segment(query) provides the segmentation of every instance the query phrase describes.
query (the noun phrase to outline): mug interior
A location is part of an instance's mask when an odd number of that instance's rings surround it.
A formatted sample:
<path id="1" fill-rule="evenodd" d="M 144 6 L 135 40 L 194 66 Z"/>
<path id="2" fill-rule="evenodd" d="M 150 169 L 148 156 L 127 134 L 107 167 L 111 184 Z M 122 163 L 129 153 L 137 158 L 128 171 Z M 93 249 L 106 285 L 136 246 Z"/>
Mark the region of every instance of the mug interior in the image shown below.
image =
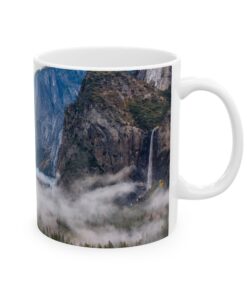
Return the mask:
<path id="1" fill-rule="evenodd" d="M 88 47 L 86 48 L 78 48 L 54 50 L 43 54 L 35 58 L 35 62 L 47 66 L 66 69 L 97 70 L 103 71 L 104 70 L 108 70 L 115 71 L 124 70 L 149 69 L 163 67 L 167 66 L 174 62 L 177 58 L 175 54 L 161 50 L 140 48 L 110 47 Z"/>

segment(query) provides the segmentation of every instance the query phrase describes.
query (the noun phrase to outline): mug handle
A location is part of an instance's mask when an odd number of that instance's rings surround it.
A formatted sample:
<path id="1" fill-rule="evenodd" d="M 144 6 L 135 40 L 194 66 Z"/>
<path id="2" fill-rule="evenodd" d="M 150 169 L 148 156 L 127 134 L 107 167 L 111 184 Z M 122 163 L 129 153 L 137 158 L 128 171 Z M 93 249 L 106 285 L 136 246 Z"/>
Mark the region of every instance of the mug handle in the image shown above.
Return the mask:
<path id="1" fill-rule="evenodd" d="M 202 90 L 207 91 L 213 93 L 219 97 L 223 102 L 227 110 L 228 114 L 230 118 L 232 131 L 232 149 L 230 161 L 227 168 L 223 174 L 217 181 L 206 186 L 200 188 L 190 184 L 186 181 L 180 175 L 179 180 L 178 193 L 178 197 L 182 199 L 189 199 L 194 200 L 210 198 L 219 194 L 226 190 L 231 184 L 236 176 L 239 169 L 242 157 L 243 149 L 243 134 L 241 122 L 239 114 L 233 101 L 231 97 L 225 89 L 218 84 L 210 80 L 204 79 L 190 78 L 181 80 L 180 89 L 180 98 L 183 99 L 191 93 L 195 91 Z"/>

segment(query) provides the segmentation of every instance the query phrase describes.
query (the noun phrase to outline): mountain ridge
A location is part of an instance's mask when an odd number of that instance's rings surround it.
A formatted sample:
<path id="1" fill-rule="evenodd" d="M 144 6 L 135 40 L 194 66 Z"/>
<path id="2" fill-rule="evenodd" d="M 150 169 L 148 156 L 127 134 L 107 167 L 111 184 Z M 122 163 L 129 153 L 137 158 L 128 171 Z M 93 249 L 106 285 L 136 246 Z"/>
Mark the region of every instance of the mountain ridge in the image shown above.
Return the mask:
<path id="1" fill-rule="evenodd" d="M 125 72 L 87 72 L 78 96 L 77 100 L 66 107 L 64 117 L 63 134 L 58 156 L 57 167 L 60 178 L 60 183 L 65 187 L 70 188 L 74 181 L 88 175 L 108 173 L 116 173 L 126 167 L 135 166 L 134 170 L 128 177 L 132 180 L 145 182 L 151 131 L 157 126 L 159 127 L 154 138 L 154 146 L 155 156 L 154 163 L 155 167 L 169 165 L 170 101 L 161 90 L 138 78 Z M 160 170 L 154 177 L 164 179 L 169 183 L 169 172 Z M 163 144 L 161 137 L 166 140 Z"/>
<path id="2" fill-rule="evenodd" d="M 56 175 L 56 165 L 59 148 L 61 141 L 65 107 L 76 100 L 83 80 L 85 76 L 85 72 L 81 71 L 67 70 L 46 67 L 35 72 L 35 98 L 36 142 L 36 158 L 37 168 L 46 175 L 54 178 Z"/>

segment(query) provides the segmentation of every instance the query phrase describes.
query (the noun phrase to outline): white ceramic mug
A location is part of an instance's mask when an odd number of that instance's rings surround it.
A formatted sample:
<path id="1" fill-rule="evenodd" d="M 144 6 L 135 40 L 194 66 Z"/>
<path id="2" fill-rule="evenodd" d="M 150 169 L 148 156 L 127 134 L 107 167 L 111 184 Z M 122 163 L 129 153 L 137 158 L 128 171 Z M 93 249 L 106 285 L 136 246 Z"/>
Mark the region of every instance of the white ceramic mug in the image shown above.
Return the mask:
<path id="1" fill-rule="evenodd" d="M 99 247 L 122 247 L 138 245 L 158 240 L 168 235 L 174 228 L 176 217 L 178 199 L 202 199 L 214 196 L 225 190 L 232 182 L 238 171 L 242 157 L 243 139 L 240 118 L 231 97 L 221 86 L 209 80 L 199 79 L 180 79 L 180 60 L 172 53 L 156 50 L 132 48 L 80 48 L 76 49 L 59 50 L 43 54 L 35 59 L 36 150 L 37 168 L 38 224 L 43 233 L 60 241 L 82 246 Z M 178 175 L 178 129 L 180 100 L 196 90 L 204 90 L 216 94 L 223 102 L 228 112 L 231 121 L 233 140 L 232 155 L 227 169 L 221 178 L 214 183 L 202 188 L 198 188 L 188 183 Z"/>

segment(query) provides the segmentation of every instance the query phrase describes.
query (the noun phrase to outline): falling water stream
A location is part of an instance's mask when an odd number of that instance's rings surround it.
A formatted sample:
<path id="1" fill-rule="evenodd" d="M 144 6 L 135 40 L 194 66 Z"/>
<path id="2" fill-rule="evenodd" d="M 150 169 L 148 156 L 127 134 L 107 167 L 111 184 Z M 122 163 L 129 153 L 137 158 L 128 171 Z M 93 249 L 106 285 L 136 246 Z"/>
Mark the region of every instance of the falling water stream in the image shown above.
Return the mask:
<path id="1" fill-rule="evenodd" d="M 150 144 L 149 152 L 148 169 L 147 178 L 146 189 L 149 190 L 152 186 L 152 179 L 153 171 L 152 173 L 153 159 L 153 141 L 154 133 L 158 128 L 159 127 L 155 127 L 152 131 L 151 135 Z"/>

